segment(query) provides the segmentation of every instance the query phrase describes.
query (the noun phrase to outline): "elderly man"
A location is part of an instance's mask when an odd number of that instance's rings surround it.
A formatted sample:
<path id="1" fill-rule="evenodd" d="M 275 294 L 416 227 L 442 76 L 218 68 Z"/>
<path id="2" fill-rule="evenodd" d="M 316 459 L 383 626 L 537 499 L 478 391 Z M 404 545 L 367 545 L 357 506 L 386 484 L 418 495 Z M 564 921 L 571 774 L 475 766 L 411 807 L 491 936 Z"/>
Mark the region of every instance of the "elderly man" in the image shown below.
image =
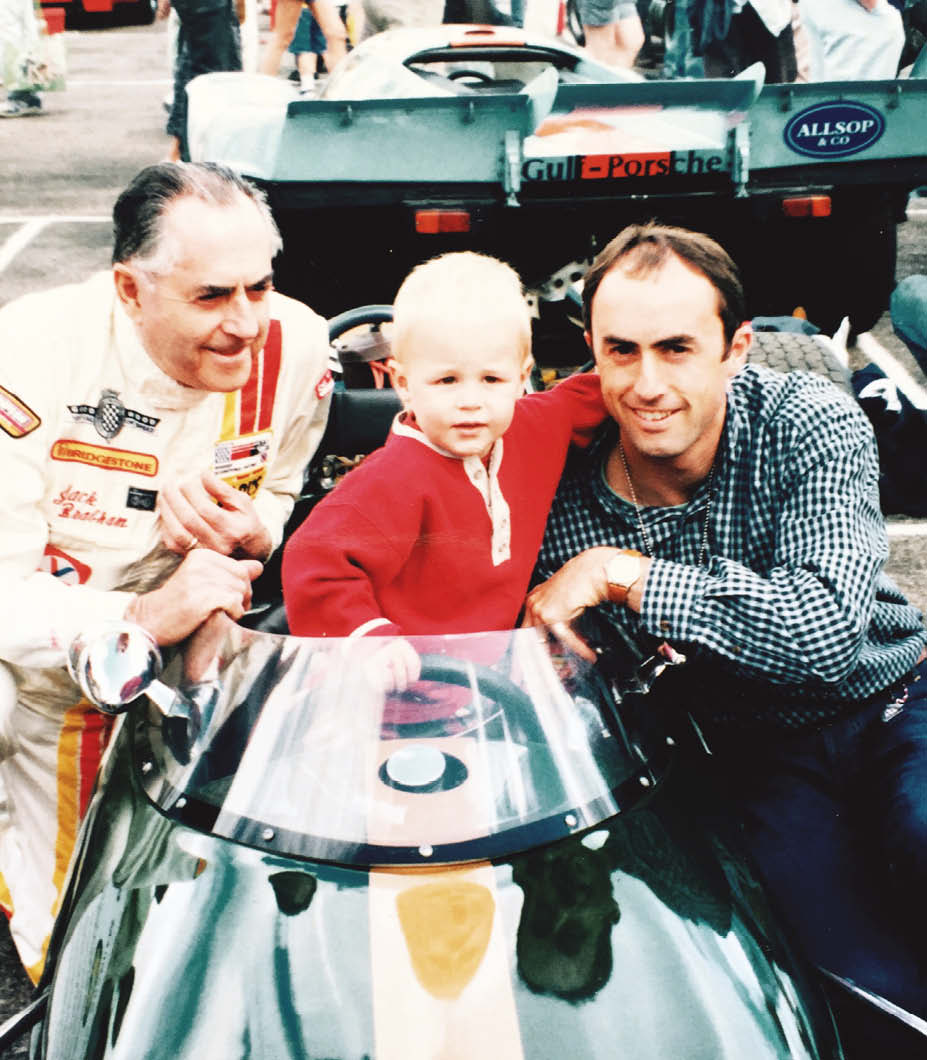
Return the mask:
<path id="1" fill-rule="evenodd" d="M 8 700 L 0 714 L 0 777 L 6 802 L 0 821 L 0 896 L 27 972 L 37 979 L 75 836 L 109 731 L 106 721 L 87 706 L 64 668 L 71 638 L 100 620 L 126 618 L 144 626 L 162 646 L 180 641 L 216 610 L 238 619 L 249 606 L 252 581 L 280 540 L 306 465 L 324 430 L 331 381 L 325 322 L 306 307 L 272 291 L 272 261 L 281 241 L 266 205 L 254 187 L 218 166 L 165 163 L 141 172 L 115 203 L 113 269 L 81 284 L 23 297 L 0 310 L 0 447 L 7 486 L 0 542 L 0 592 L 9 612 L 0 629 L 0 656 Z"/>
<path id="2" fill-rule="evenodd" d="M 714 773 L 772 892 L 813 960 L 926 1016 L 925 967 L 916 947 L 886 930 L 885 905 L 907 900 L 911 926 L 923 925 L 923 895 L 927 877 L 927 672 L 924 621 L 882 573 L 888 545 L 878 502 L 878 461 L 872 432 L 861 410 L 829 382 L 804 373 L 780 374 L 746 363 L 751 338 L 736 268 L 721 248 L 706 236 L 650 224 L 627 229 L 602 251 L 587 274 L 584 290 L 585 322 L 611 421 L 590 448 L 567 469 L 550 517 L 539 569 L 550 578 L 529 594 L 526 622 L 547 627 L 588 656 L 587 641 L 614 642 L 616 628 L 655 645 L 666 639 L 690 660 L 655 688 L 655 703 L 693 716 L 711 751 Z"/>

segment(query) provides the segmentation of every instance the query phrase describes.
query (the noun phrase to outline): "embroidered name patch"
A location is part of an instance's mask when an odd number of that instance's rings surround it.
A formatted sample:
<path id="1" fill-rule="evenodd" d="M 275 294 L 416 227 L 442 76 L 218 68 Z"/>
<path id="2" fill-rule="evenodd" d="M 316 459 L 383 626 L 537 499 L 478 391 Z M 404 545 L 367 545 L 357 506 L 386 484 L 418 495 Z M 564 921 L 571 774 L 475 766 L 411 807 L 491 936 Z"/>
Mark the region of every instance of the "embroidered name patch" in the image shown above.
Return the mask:
<path id="1" fill-rule="evenodd" d="M 30 433 L 40 425 L 41 421 L 38 415 L 34 412 L 10 391 L 0 386 L 0 427 L 9 435 L 16 438 L 22 437 Z"/>
<path id="2" fill-rule="evenodd" d="M 61 461 L 82 463 L 108 470 L 122 471 L 152 477 L 156 475 L 158 470 L 158 459 L 152 455 L 86 443 L 71 439 L 57 439 L 52 446 L 50 453 L 52 459 Z"/>

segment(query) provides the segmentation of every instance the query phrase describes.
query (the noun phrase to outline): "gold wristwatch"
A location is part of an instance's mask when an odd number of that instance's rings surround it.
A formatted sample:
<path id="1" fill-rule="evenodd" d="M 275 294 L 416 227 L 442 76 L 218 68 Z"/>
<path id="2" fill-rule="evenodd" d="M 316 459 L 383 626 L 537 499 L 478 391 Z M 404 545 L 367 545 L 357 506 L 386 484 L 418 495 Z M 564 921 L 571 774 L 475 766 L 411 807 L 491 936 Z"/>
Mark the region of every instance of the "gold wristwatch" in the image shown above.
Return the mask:
<path id="1" fill-rule="evenodd" d="M 644 556 L 638 550 L 624 549 L 605 563 L 605 571 L 608 593 L 608 600 L 619 605 L 624 605 L 631 589 L 643 574 L 643 562 Z"/>

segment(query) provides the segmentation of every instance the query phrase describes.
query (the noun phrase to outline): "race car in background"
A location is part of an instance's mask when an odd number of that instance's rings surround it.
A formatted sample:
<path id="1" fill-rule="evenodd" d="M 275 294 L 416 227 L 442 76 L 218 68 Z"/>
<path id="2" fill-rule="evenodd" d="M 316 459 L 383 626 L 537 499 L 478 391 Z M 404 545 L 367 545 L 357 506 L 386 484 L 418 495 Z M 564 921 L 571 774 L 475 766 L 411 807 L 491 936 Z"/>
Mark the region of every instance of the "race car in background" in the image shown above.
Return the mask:
<path id="1" fill-rule="evenodd" d="M 869 329 L 884 309 L 894 282 L 896 231 L 911 189 L 927 182 L 927 61 L 922 54 L 904 79 L 875 82 L 764 85 L 760 64 L 731 80 L 662 81 L 604 67 L 564 41 L 511 27 L 452 26 L 388 31 L 361 44 L 333 74 L 319 98 L 296 98 L 287 83 L 258 75 L 212 74 L 190 84 L 190 156 L 230 164 L 265 188 L 287 246 L 277 269 L 278 286 L 330 316 L 359 303 L 389 303 L 410 266 L 444 250 L 470 248 L 493 254 L 514 264 L 537 300 L 541 343 L 554 357 L 563 344 L 563 300 L 596 251 L 626 223 L 653 218 L 711 232 L 727 247 L 744 272 L 751 316 L 789 314 L 800 305 L 813 322 L 830 333 L 847 313 L 856 331 Z"/>

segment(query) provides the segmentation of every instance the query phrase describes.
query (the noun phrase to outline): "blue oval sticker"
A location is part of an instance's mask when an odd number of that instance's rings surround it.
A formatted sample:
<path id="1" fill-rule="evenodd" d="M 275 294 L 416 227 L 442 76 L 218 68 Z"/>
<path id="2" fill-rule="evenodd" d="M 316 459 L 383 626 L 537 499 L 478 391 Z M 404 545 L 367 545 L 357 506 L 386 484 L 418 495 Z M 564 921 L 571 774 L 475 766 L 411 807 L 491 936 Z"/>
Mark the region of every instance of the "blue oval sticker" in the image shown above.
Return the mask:
<path id="1" fill-rule="evenodd" d="M 803 155 L 815 158 L 837 158 L 857 153 L 872 145 L 881 137 L 885 129 L 885 119 L 878 111 L 860 102 L 838 101 L 818 104 L 807 108 L 791 118 L 784 130 L 784 140 L 791 149 Z"/>

